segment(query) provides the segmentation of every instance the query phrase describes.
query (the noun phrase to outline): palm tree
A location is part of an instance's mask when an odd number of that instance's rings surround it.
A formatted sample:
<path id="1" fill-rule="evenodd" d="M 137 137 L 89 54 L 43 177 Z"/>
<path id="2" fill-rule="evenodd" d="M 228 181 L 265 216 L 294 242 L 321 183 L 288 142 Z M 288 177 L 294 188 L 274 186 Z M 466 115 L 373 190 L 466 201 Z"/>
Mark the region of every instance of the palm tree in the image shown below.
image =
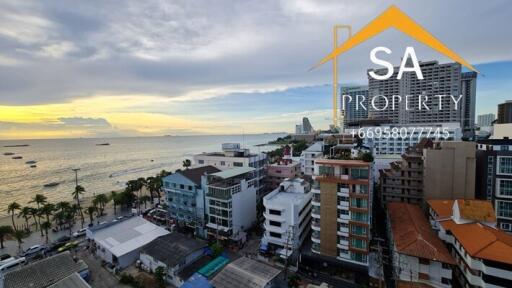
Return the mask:
<path id="1" fill-rule="evenodd" d="M 99 208 L 99 216 L 103 216 L 103 214 L 105 207 L 109 200 L 109 198 L 104 194 L 97 194 L 93 200 L 93 204 Z"/>
<path id="2" fill-rule="evenodd" d="M 151 197 L 151 201 L 154 203 L 153 198 L 154 200 L 155 194 L 158 200 L 158 203 L 160 203 L 160 193 L 162 186 L 162 176 L 158 175 L 154 177 L 148 177 L 146 183 L 147 181 L 146 186 L 150 193 Z"/>
<path id="3" fill-rule="evenodd" d="M 0 226 L 0 249 L 4 249 L 4 240 L 6 236 L 11 235 L 12 235 L 14 231 L 12 227 L 7 225 L 3 225 L 5 226 Z"/>
<path id="4" fill-rule="evenodd" d="M 23 217 L 25 221 L 25 228 L 26 230 L 30 230 L 29 218 L 30 220 L 31 216 L 32 210 L 31 212 L 32 207 L 24 206 L 20 211 L 17 216 L 18 218 Z"/>
<path id="5" fill-rule="evenodd" d="M 184 168 L 188 170 L 191 165 L 192 164 L 190 159 L 185 159 L 182 164 Z"/>
<path id="6" fill-rule="evenodd" d="M 85 190 L 81 185 L 77 185 L 75 188 L 74 192 L 72 193 L 73 197 L 76 201 L 78 208 L 79 213 L 81 217 L 81 228 L 83 228 L 84 222 L 84 216 L 82 210 L 80 206 L 80 195 L 84 193 L 85 191 Z"/>
<path id="7" fill-rule="evenodd" d="M 86 214 L 88 214 L 90 219 L 90 223 L 91 225 L 94 221 L 94 213 L 96 213 L 97 209 L 97 207 L 93 206 L 89 206 L 88 208 L 87 206 Z"/>
<path id="8" fill-rule="evenodd" d="M 139 198 L 140 198 L 142 193 L 142 189 L 145 187 L 146 183 L 146 179 L 141 177 L 136 180 L 138 191 L 137 198 Z M 137 204 L 138 202 L 138 210 L 140 214 L 140 207 L 141 209 L 140 200 L 138 199 Z"/>
<path id="9" fill-rule="evenodd" d="M 44 228 L 45 232 L 45 239 L 47 245 L 49 241 L 48 235 L 49 237 L 49 228 L 50 230 L 52 226 L 51 222 L 47 221 L 42 223 L 41 222 L 41 227 L 42 231 Z"/>
<path id="10" fill-rule="evenodd" d="M 30 233 L 22 230 L 15 230 L 12 234 L 13 237 L 17 240 L 18 244 L 18 249 L 20 253 L 22 251 L 22 247 L 23 239 L 27 237 L 28 237 L 29 234 Z"/>
<path id="11" fill-rule="evenodd" d="M 52 215 L 55 210 L 55 205 L 51 203 L 46 203 L 40 210 L 41 214 L 45 216 L 46 218 L 46 222 L 51 222 L 50 220 L 50 216 Z"/>
<path id="12" fill-rule="evenodd" d="M 39 226 L 37 215 L 38 215 L 38 209 L 33 207 L 29 207 L 30 214 L 34 220 L 34 223 L 36 227 L 35 228 L 37 231 Z"/>
<path id="13" fill-rule="evenodd" d="M 40 224 L 41 222 L 39 210 L 41 205 L 45 204 L 47 201 L 47 197 L 41 194 L 36 194 L 33 199 L 34 200 L 29 201 L 29 203 L 36 203 L 38 212 L 37 215 L 39 223 Z M 41 230 L 41 236 L 43 236 L 42 232 Z"/>
<path id="14" fill-rule="evenodd" d="M 147 201 L 151 201 L 151 197 L 148 195 L 144 195 L 140 197 L 140 201 L 144 203 L 144 209 L 147 209 L 146 205 Z"/>
<path id="15" fill-rule="evenodd" d="M 8 205 L 8 213 L 11 213 L 12 223 L 13 228 L 16 232 L 17 230 L 17 228 L 14 219 L 14 217 L 16 210 L 20 210 L 21 206 L 17 202 L 13 202 Z"/>
<path id="16" fill-rule="evenodd" d="M 112 200 L 113 204 L 114 211 L 114 215 L 117 215 L 117 209 L 116 211 L 117 206 L 119 203 L 119 197 L 117 192 L 115 191 L 111 191 L 110 199 Z"/>

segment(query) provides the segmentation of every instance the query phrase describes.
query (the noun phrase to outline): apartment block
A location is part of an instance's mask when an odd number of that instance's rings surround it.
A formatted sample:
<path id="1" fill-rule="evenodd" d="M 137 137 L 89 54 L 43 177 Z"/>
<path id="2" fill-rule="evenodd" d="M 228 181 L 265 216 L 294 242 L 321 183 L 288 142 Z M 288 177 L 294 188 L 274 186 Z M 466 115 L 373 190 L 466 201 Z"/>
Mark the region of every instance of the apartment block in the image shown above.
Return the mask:
<path id="1" fill-rule="evenodd" d="M 206 225 L 209 237 L 227 241 L 234 243 L 240 243 L 244 241 L 244 231 L 251 227 L 256 220 L 256 190 L 258 180 L 255 168 L 249 167 L 237 167 L 210 174 L 209 174 L 205 185 L 206 189 L 205 201 L 208 221 Z"/>
<path id="2" fill-rule="evenodd" d="M 490 202 L 478 200 L 457 200 L 428 200 L 429 218 L 432 226 L 447 246 L 455 260 L 457 267 L 454 271 L 454 280 L 459 282 L 457 286 L 464 287 L 512 287 L 512 236 L 496 228 L 496 217 Z"/>
<path id="3" fill-rule="evenodd" d="M 394 202 L 387 205 L 388 229 L 388 235 L 394 278 L 409 284 L 403 287 L 415 287 L 415 283 L 424 284 L 430 287 L 452 287 L 452 270 L 456 264 L 454 259 L 449 252 L 447 248 L 432 229 L 420 206 L 411 204 Z"/>
<path id="4" fill-rule="evenodd" d="M 512 139 L 490 139 L 486 140 L 481 140 L 477 141 L 476 161 L 476 198 L 488 200 L 493 204 L 497 219 L 498 227 L 503 230 L 512 233 Z"/>
<path id="5" fill-rule="evenodd" d="M 372 187 L 371 176 L 371 163 L 358 160 L 345 160 L 317 159 L 315 163 L 315 171 L 314 175 L 315 183 L 312 189 L 313 194 L 312 207 L 312 252 L 318 254 L 334 258 L 359 269 L 367 270 L 369 248 L 371 216 Z"/>
<path id="6" fill-rule="evenodd" d="M 475 199 L 476 148 L 475 142 L 466 142 L 454 141 L 452 142 L 435 142 L 433 149 L 424 149 L 423 154 L 423 192 L 425 200 L 434 199 Z"/>
<path id="7" fill-rule="evenodd" d="M 381 169 L 379 178 L 381 198 L 381 203 L 396 202 L 402 202 L 416 204 L 422 204 L 423 202 L 423 155 L 423 149 L 433 148 L 433 142 L 430 140 L 425 138 L 413 147 L 408 149 L 401 157 L 401 161 L 392 162 L 389 169 Z"/>
<path id="8" fill-rule="evenodd" d="M 368 118 L 368 109 L 363 109 L 357 105 L 359 100 L 363 97 L 368 100 L 368 86 L 361 86 L 357 87 L 341 87 L 341 99 L 340 103 L 342 103 L 341 108 L 341 114 L 343 118 L 343 128 L 347 127 L 347 124 L 352 122 L 357 121 L 363 120 Z M 350 97 L 343 97 L 343 95 L 349 95 Z"/>
<path id="9" fill-rule="evenodd" d="M 166 200 L 168 208 L 168 214 L 171 219 L 177 223 L 194 228 L 197 226 L 202 228 L 205 224 L 205 214 L 204 191 L 204 187 L 202 184 L 202 176 L 221 171 L 213 166 L 204 166 L 180 171 L 163 178 L 163 190 L 166 194 Z"/>
<path id="10" fill-rule="evenodd" d="M 503 124 L 512 123 L 512 99 L 498 105 L 498 110 L 497 123 L 499 124 Z"/>
<path id="11" fill-rule="evenodd" d="M 277 163 L 269 164 L 267 170 L 267 178 L 268 188 L 273 189 L 277 188 L 285 179 L 299 177 L 301 174 L 300 163 L 289 159 L 280 159 Z"/>
<path id="12" fill-rule="evenodd" d="M 292 178 L 284 181 L 273 191 L 263 198 L 263 202 L 265 209 L 264 215 L 265 219 L 264 223 L 265 231 L 264 235 L 261 241 L 261 248 L 268 251 L 275 251 L 277 255 L 286 258 L 299 248 L 310 231 L 311 223 L 311 201 L 312 195 L 310 185 L 307 181 L 299 178 Z"/>
<path id="13" fill-rule="evenodd" d="M 267 158 L 265 153 L 252 153 L 247 149 L 241 148 L 239 143 L 223 143 L 221 152 L 215 152 L 198 154 L 193 157 L 195 166 L 202 166 L 211 165 L 221 170 L 225 170 L 237 167 L 251 167 L 255 169 L 256 185 L 258 199 L 264 196 L 265 188 L 264 181 L 266 174 L 266 170 Z"/>
<path id="14" fill-rule="evenodd" d="M 487 127 L 492 126 L 492 123 L 495 119 L 495 114 L 491 113 L 487 113 L 489 114 L 484 114 L 478 115 L 477 122 L 478 126 L 481 127 Z"/>
<path id="15" fill-rule="evenodd" d="M 401 80 L 397 78 L 399 68 L 395 66 L 393 75 L 388 80 L 376 80 L 368 74 L 369 88 L 369 98 L 381 95 L 390 99 L 394 95 L 410 95 L 408 107 L 416 107 L 407 111 L 403 100 L 395 109 L 376 110 L 369 106 L 369 117 L 375 119 L 386 119 L 394 124 L 437 123 L 448 123 L 455 122 L 459 123 L 464 133 L 471 134 L 474 128 L 475 115 L 476 74 L 461 73 L 461 65 L 457 63 L 448 63 L 440 64 L 436 61 L 419 62 L 424 79 L 419 80 L 414 72 L 405 72 Z M 452 95 L 457 98 L 461 96 L 458 109 L 454 109 L 454 105 L 450 97 L 444 97 L 440 100 L 436 95 Z M 425 109 L 419 110 L 419 95 L 430 97 L 425 102 L 428 107 L 433 107 L 429 110 Z M 375 102 L 377 107 L 384 107 L 386 103 L 384 97 L 380 97 Z M 378 74 L 385 74 L 387 69 L 369 69 Z"/>
<path id="16" fill-rule="evenodd" d="M 315 160 L 321 158 L 323 155 L 323 142 L 316 142 L 310 146 L 302 152 L 301 157 L 301 172 L 305 175 L 311 176 L 314 174 Z"/>

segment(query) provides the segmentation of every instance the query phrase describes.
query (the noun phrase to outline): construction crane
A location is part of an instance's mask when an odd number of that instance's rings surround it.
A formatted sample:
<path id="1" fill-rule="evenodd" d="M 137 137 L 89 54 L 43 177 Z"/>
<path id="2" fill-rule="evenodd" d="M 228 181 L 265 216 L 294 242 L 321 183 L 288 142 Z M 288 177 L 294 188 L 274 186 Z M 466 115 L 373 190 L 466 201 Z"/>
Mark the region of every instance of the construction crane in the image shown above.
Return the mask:
<path id="1" fill-rule="evenodd" d="M 333 100 L 333 127 L 339 127 L 338 118 L 338 70 L 337 55 L 333 60 L 333 97 L 332 102 Z M 348 38 L 352 37 L 352 29 L 350 25 L 333 25 L 333 42 L 334 46 L 333 49 L 336 49 L 338 46 L 338 31 L 342 29 L 348 29 Z"/>

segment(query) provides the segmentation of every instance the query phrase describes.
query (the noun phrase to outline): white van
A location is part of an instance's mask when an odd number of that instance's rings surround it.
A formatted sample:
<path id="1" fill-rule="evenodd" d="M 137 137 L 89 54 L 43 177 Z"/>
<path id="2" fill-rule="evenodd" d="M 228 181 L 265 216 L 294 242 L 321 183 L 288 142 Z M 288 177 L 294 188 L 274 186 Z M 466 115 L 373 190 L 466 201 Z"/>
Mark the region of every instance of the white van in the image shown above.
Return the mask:
<path id="1" fill-rule="evenodd" d="M 24 257 L 22 257 L 15 260 L 1 266 L 0 267 L 0 273 L 4 273 L 17 267 L 26 263 L 26 258 Z"/>

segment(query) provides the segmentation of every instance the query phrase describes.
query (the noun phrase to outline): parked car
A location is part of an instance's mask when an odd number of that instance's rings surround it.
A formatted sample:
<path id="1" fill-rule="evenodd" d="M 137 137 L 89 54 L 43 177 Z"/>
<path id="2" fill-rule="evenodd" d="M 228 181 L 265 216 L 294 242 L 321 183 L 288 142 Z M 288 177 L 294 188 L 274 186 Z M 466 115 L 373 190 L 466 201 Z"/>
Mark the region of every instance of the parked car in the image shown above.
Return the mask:
<path id="1" fill-rule="evenodd" d="M 2 260 L 0 260 L 0 266 L 2 266 L 15 260 L 17 259 L 11 256 L 8 256 L 10 257 Z"/>
<path id="2" fill-rule="evenodd" d="M 0 273 L 4 273 L 15 268 L 16 267 L 20 265 L 22 265 L 26 263 L 26 259 L 25 257 L 21 257 L 21 258 L 16 259 L 5 264 L 1 266 L 0 267 Z"/>
<path id="3" fill-rule="evenodd" d="M 72 241 L 67 243 L 63 246 L 58 249 L 59 254 L 61 252 L 63 252 L 69 250 L 78 246 L 79 244 L 79 242 L 77 241 Z"/>
<path id="4" fill-rule="evenodd" d="M 43 245 L 34 245 L 27 249 L 22 255 L 23 257 L 27 257 L 40 253 L 44 251 L 46 247 Z"/>
<path id="5" fill-rule="evenodd" d="M 5 253 L 5 254 L 0 255 L 0 261 L 2 261 L 12 257 L 10 254 Z"/>
<path id="6" fill-rule="evenodd" d="M 85 235 L 86 233 L 86 228 L 82 228 L 84 229 L 81 229 L 73 233 L 73 238 L 77 238 Z"/>
<path id="7" fill-rule="evenodd" d="M 71 240 L 71 237 L 65 235 L 60 237 L 53 243 L 61 243 L 65 244 L 67 242 Z"/>
<path id="8" fill-rule="evenodd" d="M 52 252 L 57 250 L 61 247 L 65 245 L 67 242 L 71 240 L 72 239 L 68 236 L 65 235 L 60 237 L 59 238 L 46 248 L 45 252 L 47 253 Z"/>

